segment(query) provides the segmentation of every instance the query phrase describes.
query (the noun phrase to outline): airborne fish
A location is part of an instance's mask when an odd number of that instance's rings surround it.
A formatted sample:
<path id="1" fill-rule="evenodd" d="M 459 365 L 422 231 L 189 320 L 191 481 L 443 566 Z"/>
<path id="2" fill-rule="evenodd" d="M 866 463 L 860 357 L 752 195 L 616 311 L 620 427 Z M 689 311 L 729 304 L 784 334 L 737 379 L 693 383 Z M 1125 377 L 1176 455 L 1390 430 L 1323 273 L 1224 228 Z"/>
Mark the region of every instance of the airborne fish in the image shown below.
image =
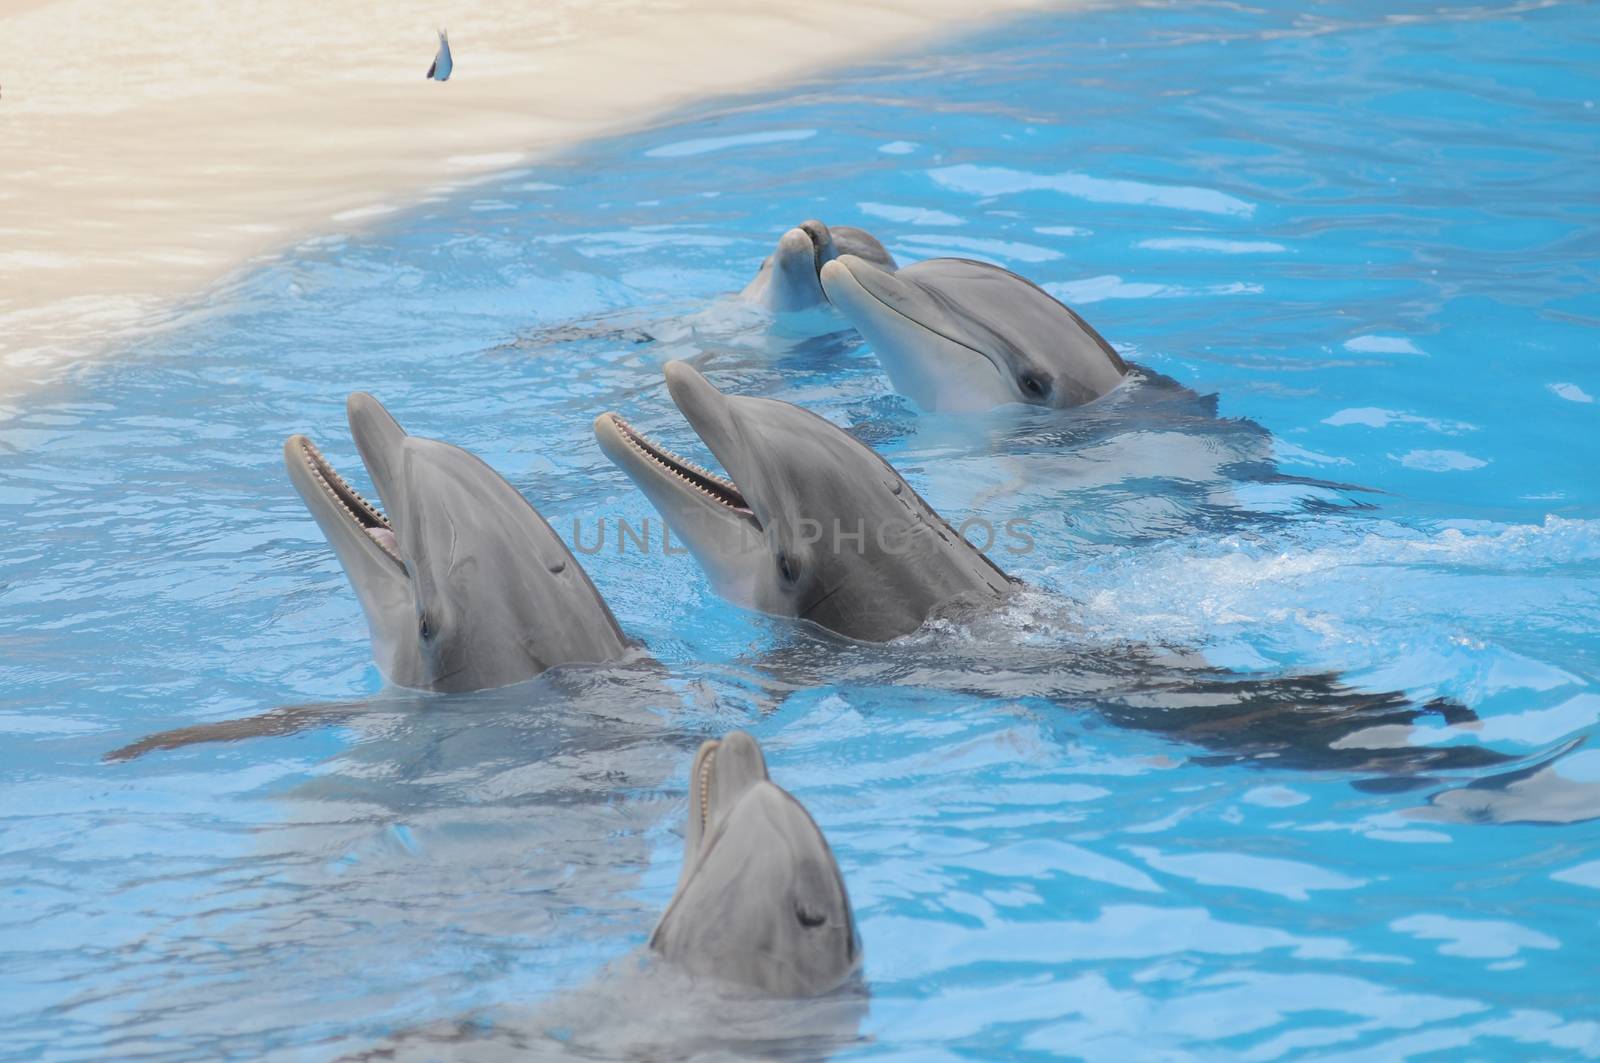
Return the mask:
<path id="1" fill-rule="evenodd" d="M 443 82 L 448 80 L 452 71 L 452 59 L 446 30 L 439 29 L 439 48 L 435 58 L 427 73 L 425 78 Z"/>

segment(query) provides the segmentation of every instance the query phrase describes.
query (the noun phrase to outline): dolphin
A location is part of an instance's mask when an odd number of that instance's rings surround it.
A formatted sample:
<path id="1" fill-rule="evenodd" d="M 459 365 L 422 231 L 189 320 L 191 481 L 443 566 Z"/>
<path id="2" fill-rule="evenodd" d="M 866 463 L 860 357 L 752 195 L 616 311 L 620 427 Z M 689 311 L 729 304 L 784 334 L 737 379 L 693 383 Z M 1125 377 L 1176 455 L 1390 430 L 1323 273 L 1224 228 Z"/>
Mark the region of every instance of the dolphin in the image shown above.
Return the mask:
<path id="1" fill-rule="evenodd" d="M 818 278 L 825 265 L 843 255 L 854 256 L 882 270 L 892 271 L 897 268 L 893 257 L 873 235 L 861 229 L 847 226 L 830 227 L 817 220 L 807 220 L 783 233 L 774 252 L 765 259 L 758 273 L 740 294 L 742 298 L 776 312 L 794 312 L 825 306 L 829 301 Z"/>
<path id="2" fill-rule="evenodd" d="M 736 731 L 702 744 L 691 765 L 683 862 L 675 892 L 644 947 L 607 965 L 591 983 L 530 1007 L 495 1009 L 402 1032 L 380 1045 L 342 1058 L 349 1060 L 475 1060 L 572 1059 L 824 1058 L 834 1050 L 857 1042 L 868 998 L 860 976 L 862 949 L 843 875 L 825 837 L 803 805 L 770 779 L 761 747 L 751 735 Z"/>
<path id="3" fill-rule="evenodd" d="M 452 73 L 453 63 L 447 36 L 447 31 L 442 28 L 438 30 L 439 46 L 436 56 L 424 78 L 441 82 L 447 81 Z"/>
<path id="4" fill-rule="evenodd" d="M 288 475 L 338 557 L 366 615 L 375 659 L 386 680 L 406 688 L 457 693 L 515 684 L 563 663 L 606 663 L 627 656 L 632 646 L 580 564 L 541 516 L 509 483 L 473 454 L 442 441 L 409 436 L 376 399 L 359 391 L 348 398 L 350 431 L 384 506 L 383 511 L 356 492 L 305 435 L 292 435 L 283 446 Z"/>
<path id="5" fill-rule="evenodd" d="M 896 390 L 927 411 L 975 411 L 1015 403 L 1061 408 L 1083 405 L 1104 395 L 1120 385 L 1129 367 L 1107 341 L 1081 317 L 1033 283 L 998 266 L 957 258 L 930 259 L 891 273 L 866 259 L 845 255 L 820 266 L 819 278 L 829 300 L 868 341 Z"/>
<path id="6" fill-rule="evenodd" d="M 690 365 L 676 360 L 664 366 L 668 389 L 677 407 L 732 478 L 724 478 L 691 463 L 651 441 L 615 413 L 603 413 L 593 424 L 600 449 L 642 489 L 707 573 L 716 590 L 734 603 L 768 613 L 806 619 L 838 634 L 864 641 L 885 641 L 918 629 L 935 611 L 957 604 L 984 606 L 1007 598 L 1014 586 L 1005 574 L 952 528 L 879 455 L 822 417 L 783 401 L 722 394 Z"/>
<path id="7" fill-rule="evenodd" d="M 782 997 L 816 997 L 837 988 L 859 969 L 862 953 L 845 884 L 827 842 L 807 811 L 794 797 L 770 780 L 761 747 L 750 735 L 735 730 L 721 739 L 704 742 L 693 759 L 684 859 L 675 895 L 650 937 L 649 948 L 670 962 L 696 974 Z"/>

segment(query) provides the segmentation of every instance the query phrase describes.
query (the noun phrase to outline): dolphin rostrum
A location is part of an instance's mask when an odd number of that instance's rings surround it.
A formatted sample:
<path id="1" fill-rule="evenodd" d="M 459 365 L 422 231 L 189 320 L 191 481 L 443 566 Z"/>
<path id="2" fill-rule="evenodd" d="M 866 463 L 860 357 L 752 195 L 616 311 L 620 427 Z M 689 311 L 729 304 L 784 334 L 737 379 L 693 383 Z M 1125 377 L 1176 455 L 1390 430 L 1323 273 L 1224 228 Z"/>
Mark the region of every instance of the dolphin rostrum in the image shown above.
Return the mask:
<path id="1" fill-rule="evenodd" d="M 848 226 L 830 227 L 817 220 L 807 220 L 783 233 L 775 250 L 763 263 L 759 272 L 741 293 L 741 297 L 776 312 L 794 312 L 828 305 L 828 300 L 819 281 L 819 274 L 826 264 L 843 255 L 851 255 L 891 272 L 897 267 L 893 257 L 874 236 L 864 230 Z"/>
<path id="2" fill-rule="evenodd" d="M 1056 408 L 1078 406 L 1100 397 L 1121 384 L 1128 367 L 1108 342 L 1080 316 L 1033 283 L 997 266 L 959 258 L 926 259 L 891 274 L 868 260 L 846 255 L 820 267 L 820 280 L 830 301 L 868 341 L 895 389 L 926 410 L 974 411 L 1015 402 Z"/>

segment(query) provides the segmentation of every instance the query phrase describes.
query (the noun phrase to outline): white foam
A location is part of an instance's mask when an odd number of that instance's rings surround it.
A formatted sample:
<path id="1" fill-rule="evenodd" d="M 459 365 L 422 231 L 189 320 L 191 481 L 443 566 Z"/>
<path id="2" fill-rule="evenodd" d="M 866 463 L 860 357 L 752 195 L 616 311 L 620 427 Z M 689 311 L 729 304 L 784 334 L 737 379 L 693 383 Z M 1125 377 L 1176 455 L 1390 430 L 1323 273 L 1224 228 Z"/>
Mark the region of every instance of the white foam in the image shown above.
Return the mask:
<path id="1" fill-rule="evenodd" d="M 1361 520 L 1351 531 L 1321 523 L 1312 543 L 1248 536 L 1128 546 L 1050 568 L 1039 576 L 1076 600 L 1075 616 L 1088 630 L 1116 632 L 1128 639 L 1199 646 L 1244 641 L 1277 659 L 1283 655 L 1339 669 L 1396 669 L 1392 675 L 1365 675 L 1365 681 L 1408 684 L 1423 676 L 1454 677 L 1461 675 L 1461 654 L 1474 656 L 1473 680 L 1481 692 L 1554 689 L 1568 681 L 1561 675 L 1536 674 L 1531 662 L 1505 649 L 1463 647 L 1458 640 L 1477 625 L 1476 615 L 1506 606 L 1473 598 L 1479 608 L 1469 608 L 1449 587 L 1459 579 L 1473 586 L 1502 572 L 1525 578 L 1530 571 L 1600 563 L 1600 521 L 1547 517 L 1542 524 L 1507 525 L 1478 524 L 1425 533 L 1393 524 Z M 1588 599 L 1579 596 L 1570 605 L 1579 610 Z M 1408 646 L 1403 658 L 1396 657 L 1396 644 Z"/>

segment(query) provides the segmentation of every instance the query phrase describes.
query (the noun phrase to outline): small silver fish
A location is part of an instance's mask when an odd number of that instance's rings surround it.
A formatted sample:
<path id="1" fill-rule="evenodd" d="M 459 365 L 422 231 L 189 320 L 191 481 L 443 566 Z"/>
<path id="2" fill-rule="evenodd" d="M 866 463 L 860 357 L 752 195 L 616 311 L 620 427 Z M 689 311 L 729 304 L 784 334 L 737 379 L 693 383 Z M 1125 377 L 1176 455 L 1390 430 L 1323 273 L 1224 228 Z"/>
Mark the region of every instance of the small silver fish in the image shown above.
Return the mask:
<path id="1" fill-rule="evenodd" d="M 426 78 L 442 82 L 447 81 L 451 74 L 453 65 L 446 30 L 439 29 L 439 48 L 435 58 L 427 73 Z"/>

